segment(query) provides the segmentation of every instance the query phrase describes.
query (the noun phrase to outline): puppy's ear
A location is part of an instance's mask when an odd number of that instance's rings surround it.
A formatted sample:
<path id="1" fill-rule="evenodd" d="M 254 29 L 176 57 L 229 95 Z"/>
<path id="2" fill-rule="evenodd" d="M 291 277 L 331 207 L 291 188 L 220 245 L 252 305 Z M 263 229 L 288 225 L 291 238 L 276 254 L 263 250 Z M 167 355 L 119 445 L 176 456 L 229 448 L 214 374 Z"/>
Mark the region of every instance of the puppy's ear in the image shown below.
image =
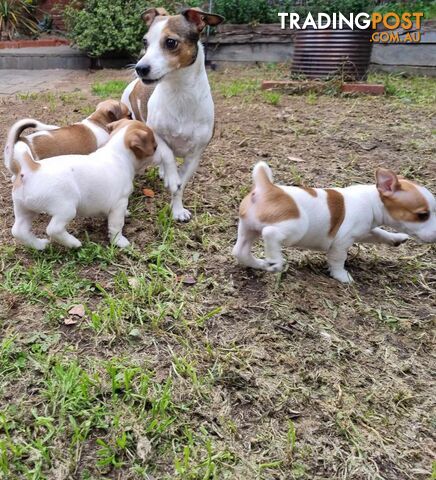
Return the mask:
<path id="1" fill-rule="evenodd" d="M 121 113 L 120 118 L 132 119 L 132 115 L 127 105 L 122 102 L 119 102 L 120 104 Z"/>
<path id="2" fill-rule="evenodd" d="M 120 120 L 119 120 L 109 123 L 106 127 L 109 133 L 112 133 L 118 129 L 123 127 L 124 126 L 125 126 L 126 119 L 122 119 Z"/>
<path id="3" fill-rule="evenodd" d="M 151 8 L 144 11 L 141 15 L 141 17 L 145 24 L 149 27 L 157 16 L 169 16 L 169 14 L 164 8 L 158 7 L 160 8 Z"/>
<path id="4" fill-rule="evenodd" d="M 399 183 L 397 175 L 391 170 L 383 168 L 378 168 L 376 171 L 376 185 L 378 190 L 383 196 L 388 197 L 393 195 L 397 191 L 401 189 L 400 183 Z"/>
<path id="5" fill-rule="evenodd" d="M 151 157 L 154 153 L 156 149 L 156 144 L 155 140 L 154 135 L 151 129 L 147 128 L 146 130 L 140 129 L 134 129 L 127 133 L 126 138 L 126 144 L 128 148 L 132 150 L 138 160 L 141 160 L 147 157 Z"/>
<path id="6" fill-rule="evenodd" d="M 212 14 L 204 12 L 199 9 L 195 8 L 190 8 L 182 11 L 181 13 L 188 21 L 196 26 L 198 32 L 202 32 L 206 25 L 211 26 L 216 26 L 224 21 L 224 17 L 216 14 Z"/>
<path id="7" fill-rule="evenodd" d="M 111 100 L 106 100 L 106 101 L 99 103 L 96 108 L 96 113 L 102 112 L 106 120 L 107 121 L 103 123 L 108 123 L 113 122 L 119 120 L 123 118 L 128 118 L 129 113 L 127 107 L 119 101 Z"/>

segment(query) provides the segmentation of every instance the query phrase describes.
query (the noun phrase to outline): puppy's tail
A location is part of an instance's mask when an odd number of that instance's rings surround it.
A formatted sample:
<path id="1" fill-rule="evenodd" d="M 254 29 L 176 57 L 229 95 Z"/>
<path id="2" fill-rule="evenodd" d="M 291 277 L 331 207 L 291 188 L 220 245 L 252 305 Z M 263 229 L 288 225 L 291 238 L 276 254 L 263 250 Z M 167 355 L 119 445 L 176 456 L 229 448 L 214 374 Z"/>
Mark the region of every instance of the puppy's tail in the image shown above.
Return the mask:
<path id="1" fill-rule="evenodd" d="M 59 127 L 52 125 L 45 124 L 34 119 L 26 118 L 28 119 L 23 119 L 13 124 L 8 133 L 6 144 L 4 152 L 4 162 L 6 167 L 12 172 L 12 165 L 14 154 L 14 147 L 23 131 L 29 128 L 32 128 L 38 131 L 45 130 L 51 130 L 58 129 Z"/>
<path id="2" fill-rule="evenodd" d="M 260 161 L 254 166 L 252 175 L 255 188 L 267 188 L 271 186 L 273 182 L 273 178 L 272 171 L 266 162 Z"/>
<path id="3" fill-rule="evenodd" d="M 39 162 L 35 160 L 29 147 L 27 144 L 19 140 L 14 146 L 14 150 L 9 168 L 10 172 L 14 175 L 13 179 L 19 175 L 27 175 L 36 172 L 41 166 Z"/>

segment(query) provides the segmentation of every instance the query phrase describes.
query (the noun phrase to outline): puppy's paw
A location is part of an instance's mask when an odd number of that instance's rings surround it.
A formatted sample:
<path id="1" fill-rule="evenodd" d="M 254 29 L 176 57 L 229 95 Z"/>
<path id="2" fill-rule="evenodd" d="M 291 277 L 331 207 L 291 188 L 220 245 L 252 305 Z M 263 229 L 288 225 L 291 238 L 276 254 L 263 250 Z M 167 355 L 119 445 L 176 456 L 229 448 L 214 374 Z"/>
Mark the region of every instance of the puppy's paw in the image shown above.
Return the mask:
<path id="1" fill-rule="evenodd" d="M 165 175 L 165 170 L 163 165 L 161 163 L 159 166 L 158 172 L 159 170 L 159 177 L 162 181 L 164 179 Z"/>
<path id="2" fill-rule="evenodd" d="M 114 245 L 115 245 L 120 248 L 125 248 L 129 246 L 130 244 L 129 240 L 125 237 L 121 235 L 118 235 L 113 241 Z"/>
<path id="3" fill-rule="evenodd" d="M 392 234 L 392 245 L 396 247 L 399 246 L 404 243 L 410 239 L 410 236 L 406 234 L 398 233 L 394 234 Z"/>
<path id="4" fill-rule="evenodd" d="M 69 239 L 67 244 L 66 242 L 65 246 L 66 246 L 69 248 L 80 248 L 82 245 L 81 241 L 74 237 L 70 239 Z"/>
<path id="5" fill-rule="evenodd" d="M 264 269 L 267 271 L 276 273 L 282 271 L 283 267 L 283 262 L 282 260 L 276 261 L 270 261 L 266 260 L 265 263 Z"/>
<path id="6" fill-rule="evenodd" d="M 190 211 L 184 208 L 180 208 L 182 209 L 173 210 L 173 216 L 174 220 L 182 222 L 188 222 L 191 218 L 192 216 Z"/>
<path id="7" fill-rule="evenodd" d="M 341 270 L 343 271 L 330 271 L 330 275 L 335 279 L 342 283 L 350 284 L 354 281 L 352 277 L 346 270 Z"/>
<path id="8" fill-rule="evenodd" d="M 50 243 L 51 242 L 47 239 L 43 239 L 37 238 L 33 243 L 32 247 L 38 250 L 44 250 Z"/>

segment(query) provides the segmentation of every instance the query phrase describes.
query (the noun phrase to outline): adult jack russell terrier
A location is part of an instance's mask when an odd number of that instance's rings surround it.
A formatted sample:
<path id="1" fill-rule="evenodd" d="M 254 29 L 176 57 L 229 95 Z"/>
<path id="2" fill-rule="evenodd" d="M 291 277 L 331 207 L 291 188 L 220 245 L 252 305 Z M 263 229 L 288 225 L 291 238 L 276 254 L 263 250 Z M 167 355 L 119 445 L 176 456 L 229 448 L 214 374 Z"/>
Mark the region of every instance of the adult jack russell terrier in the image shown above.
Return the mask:
<path id="1" fill-rule="evenodd" d="M 109 140 L 108 124 L 121 119 L 130 117 L 130 113 L 126 105 L 114 100 L 106 100 L 97 105 L 95 112 L 79 123 L 64 127 L 59 127 L 45 124 L 33 119 L 24 119 L 15 123 L 9 131 L 4 154 L 6 166 L 11 165 L 14 153 L 14 147 L 18 140 L 27 144 L 34 159 L 40 160 L 61 155 L 78 154 L 86 155 L 95 151 Z M 38 131 L 27 136 L 20 136 L 26 128 L 32 128 Z"/>
<path id="2" fill-rule="evenodd" d="M 282 244 L 303 248 L 326 251 L 331 276 L 341 282 L 347 283 L 353 280 L 344 267 L 348 249 L 356 242 L 373 243 L 381 243 L 397 246 L 409 239 L 408 234 L 398 233 L 390 233 L 378 227 L 384 225 L 390 226 L 397 230 L 405 232 L 424 242 L 436 242 L 436 200 L 427 189 L 397 175 L 390 170 L 379 168 L 376 172 L 376 185 L 356 185 L 345 188 L 330 188 L 326 189 L 275 185 L 272 178 L 272 172 L 266 163 L 260 162 L 255 165 L 253 172 L 254 187 L 241 203 L 239 213 L 240 217 L 237 242 L 232 251 L 240 264 L 273 272 L 282 270 L 283 260 L 281 249 Z M 251 252 L 252 244 L 259 236 L 263 237 L 266 260 L 255 258 Z"/>
<path id="3" fill-rule="evenodd" d="M 183 193 L 187 183 L 197 169 L 202 154 L 212 137 L 214 126 L 214 107 L 204 63 L 204 53 L 200 38 L 200 34 L 207 25 L 214 26 L 219 24 L 224 20 L 221 16 L 207 13 L 194 9 L 186 9 L 179 15 L 169 16 L 165 10 L 153 8 L 144 12 L 142 17 L 149 28 L 144 38 L 145 53 L 136 66 L 136 72 L 139 78 L 130 83 L 123 94 L 122 99 L 129 107 L 136 119 L 144 121 L 165 141 L 172 151 L 171 161 L 163 162 L 163 172 L 165 182 L 172 194 L 172 209 L 175 220 L 186 221 L 190 219 L 191 213 L 183 207 Z M 178 172 L 175 156 L 185 159 L 183 165 Z M 150 85 L 157 82 L 157 84 L 150 96 Z"/>
<path id="4" fill-rule="evenodd" d="M 31 231 L 32 221 L 38 213 L 47 213 L 52 217 L 46 229 L 49 239 L 67 247 L 81 247 L 81 242 L 66 230 L 68 223 L 78 215 L 86 217 L 107 216 L 110 240 L 120 248 L 128 246 L 129 242 L 122 234 L 129 197 L 133 188 L 132 184 L 135 173 L 143 170 L 144 166 L 151 163 L 157 146 L 151 129 L 141 122 L 130 120 L 123 120 L 114 124 L 114 130 L 107 144 L 95 152 L 88 155 L 69 155 L 49 158 L 36 162 L 28 145 L 23 142 L 17 142 L 11 166 L 13 172 L 16 176 L 13 187 L 12 196 L 14 204 L 15 222 L 12 229 L 13 236 L 26 245 L 42 251 L 49 243 L 48 239 L 38 238 Z"/>

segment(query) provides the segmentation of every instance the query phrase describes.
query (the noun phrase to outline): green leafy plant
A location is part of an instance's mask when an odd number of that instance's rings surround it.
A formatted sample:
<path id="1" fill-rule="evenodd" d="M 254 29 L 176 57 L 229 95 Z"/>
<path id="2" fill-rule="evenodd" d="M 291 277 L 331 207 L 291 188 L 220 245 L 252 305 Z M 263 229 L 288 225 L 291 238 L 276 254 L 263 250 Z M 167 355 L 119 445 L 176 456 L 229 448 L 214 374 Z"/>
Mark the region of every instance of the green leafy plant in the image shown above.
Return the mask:
<path id="1" fill-rule="evenodd" d="M 250 24 L 267 23 L 277 23 L 278 19 L 277 12 L 287 12 L 292 11 L 293 6 L 296 2 L 292 0 L 215 0 L 214 5 L 214 13 L 224 16 L 227 23 L 239 24 L 252 23 Z"/>
<path id="2" fill-rule="evenodd" d="M 306 16 L 309 12 L 315 15 L 320 12 L 331 14 L 339 11 L 344 14 L 379 11 L 383 13 L 392 12 L 400 14 L 407 11 L 412 12 L 423 12 L 426 19 L 436 17 L 436 0 L 391 1 L 387 3 L 381 0 L 307 0 L 303 1 L 299 0 L 214 0 L 214 12 L 223 15 L 228 23 L 238 24 L 279 23 L 278 12 L 297 12 L 302 17 Z"/>
<path id="3" fill-rule="evenodd" d="M 92 57 L 99 57 L 110 54 L 118 54 L 136 56 L 141 50 L 141 40 L 146 30 L 146 26 L 141 18 L 141 13 L 146 9 L 146 3 L 142 0 L 85 0 L 85 2 L 73 2 L 65 8 L 64 15 L 69 36 L 79 48 L 85 51 Z M 176 13 L 178 4 L 173 0 L 158 0 L 152 3 L 153 7 L 163 7 L 170 13 Z M 195 0 L 190 2 L 191 7 L 201 3 Z"/>
<path id="4" fill-rule="evenodd" d="M 436 18 L 436 0 L 416 0 L 407 2 L 403 1 L 397 1 L 385 3 L 381 3 L 374 9 L 378 11 L 383 14 L 390 12 L 396 13 L 400 15 L 405 12 L 422 12 L 425 19 L 431 19 Z"/>
<path id="5" fill-rule="evenodd" d="M 70 36 L 80 49 L 85 50 L 91 57 L 99 57 L 110 53 L 134 55 L 139 52 L 141 45 L 140 40 L 145 31 L 145 26 L 141 19 L 140 15 L 144 8 L 143 2 L 139 0 L 124 1 L 120 0 L 87 0 L 81 9 L 74 3 L 66 7 L 65 12 L 66 25 Z"/>
<path id="6" fill-rule="evenodd" d="M 27 34 L 34 34 L 38 31 L 37 24 L 33 16 L 34 8 L 31 2 L 24 0 L 0 0 L 0 39 L 6 39 L 11 40 L 20 32 Z"/>

